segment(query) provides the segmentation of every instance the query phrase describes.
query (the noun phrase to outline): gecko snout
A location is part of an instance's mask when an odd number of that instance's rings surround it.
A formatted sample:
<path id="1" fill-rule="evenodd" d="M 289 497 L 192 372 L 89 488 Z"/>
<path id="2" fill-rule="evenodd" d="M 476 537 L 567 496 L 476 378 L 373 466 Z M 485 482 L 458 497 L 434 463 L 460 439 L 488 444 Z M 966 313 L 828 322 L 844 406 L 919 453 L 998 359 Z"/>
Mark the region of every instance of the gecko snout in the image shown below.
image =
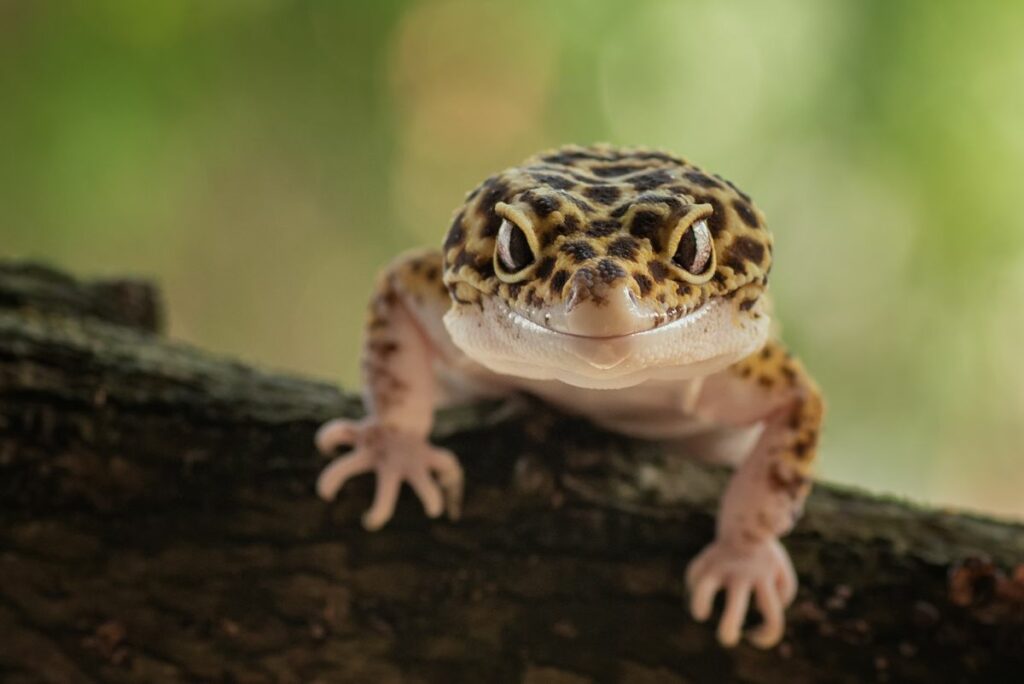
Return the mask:
<path id="1" fill-rule="evenodd" d="M 603 273 L 599 265 L 598 269 L 584 268 L 575 273 L 567 286 L 564 309 L 564 332 L 579 336 L 601 338 L 627 335 L 650 328 L 652 312 L 647 312 L 626 277 L 626 272 L 619 266 L 605 266 Z"/>

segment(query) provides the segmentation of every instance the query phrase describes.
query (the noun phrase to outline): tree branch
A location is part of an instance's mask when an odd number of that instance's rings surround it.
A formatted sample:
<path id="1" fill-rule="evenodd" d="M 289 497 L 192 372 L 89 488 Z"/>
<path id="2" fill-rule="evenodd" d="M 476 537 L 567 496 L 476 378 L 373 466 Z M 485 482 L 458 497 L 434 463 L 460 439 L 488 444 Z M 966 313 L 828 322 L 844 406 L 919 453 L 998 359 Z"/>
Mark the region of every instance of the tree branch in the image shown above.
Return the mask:
<path id="1" fill-rule="evenodd" d="M 684 608 L 682 577 L 687 561 L 712 537 L 714 508 L 726 474 L 722 470 L 665 455 L 655 447 L 617 437 L 527 400 L 441 413 L 437 436 L 461 456 L 467 471 L 466 515 L 459 523 L 426 520 L 412 496 L 404 495 L 395 520 L 381 533 L 367 534 L 357 524 L 372 491 L 367 477 L 350 484 L 334 506 L 317 501 L 311 485 L 324 462 L 310 447 L 314 427 L 329 417 L 359 415 L 359 402 L 326 384 L 257 370 L 154 335 L 161 316 L 155 288 L 135 283 L 147 305 L 46 269 L 0 266 L 0 680 L 11 682 L 345 681 L 634 682 L 1005 681 L 1024 667 L 1024 571 L 1011 570 L 1024 559 L 1024 527 L 974 516 L 948 514 L 822 484 L 809 499 L 807 514 L 787 543 L 803 583 L 782 647 L 764 653 L 746 645 L 727 652 L 715 644 L 712 627 L 693 623 Z"/>

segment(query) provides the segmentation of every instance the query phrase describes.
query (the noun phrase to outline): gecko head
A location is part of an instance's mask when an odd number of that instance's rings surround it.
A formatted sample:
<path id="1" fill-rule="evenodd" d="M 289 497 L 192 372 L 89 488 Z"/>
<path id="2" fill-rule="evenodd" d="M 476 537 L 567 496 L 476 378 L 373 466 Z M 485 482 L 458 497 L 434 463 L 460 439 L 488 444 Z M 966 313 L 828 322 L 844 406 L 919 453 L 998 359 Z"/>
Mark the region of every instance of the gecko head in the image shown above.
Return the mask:
<path id="1" fill-rule="evenodd" d="M 552 379 L 583 387 L 610 388 L 629 386 L 653 378 L 673 379 L 707 374 L 730 364 L 760 346 L 767 335 L 768 317 L 763 296 L 771 263 L 771 239 L 759 210 L 732 184 L 674 156 L 653 150 L 573 146 L 545 153 L 490 178 L 470 194 L 455 217 L 444 244 L 444 282 L 453 301 L 444 321 L 454 343 L 471 358 L 497 372 L 538 379 Z"/>

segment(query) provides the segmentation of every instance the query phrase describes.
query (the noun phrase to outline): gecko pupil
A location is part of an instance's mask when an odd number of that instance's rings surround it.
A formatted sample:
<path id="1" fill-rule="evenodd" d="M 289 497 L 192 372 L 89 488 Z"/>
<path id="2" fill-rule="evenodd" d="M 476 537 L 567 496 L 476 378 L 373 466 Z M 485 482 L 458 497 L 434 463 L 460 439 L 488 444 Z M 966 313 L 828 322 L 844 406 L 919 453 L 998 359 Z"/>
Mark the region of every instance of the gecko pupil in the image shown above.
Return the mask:
<path id="1" fill-rule="evenodd" d="M 690 229 L 684 233 L 679 242 L 673 259 L 677 265 L 691 273 L 700 274 L 695 269 L 695 262 L 697 255 L 697 242 L 694 230 Z"/>
<path id="2" fill-rule="evenodd" d="M 513 272 L 519 271 L 529 265 L 533 260 L 533 255 L 526 237 L 522 230 L 517 226 L 513 225 L 509 233 L 508 240 L 508 252 L 509 262 L 504 264 Z"/>

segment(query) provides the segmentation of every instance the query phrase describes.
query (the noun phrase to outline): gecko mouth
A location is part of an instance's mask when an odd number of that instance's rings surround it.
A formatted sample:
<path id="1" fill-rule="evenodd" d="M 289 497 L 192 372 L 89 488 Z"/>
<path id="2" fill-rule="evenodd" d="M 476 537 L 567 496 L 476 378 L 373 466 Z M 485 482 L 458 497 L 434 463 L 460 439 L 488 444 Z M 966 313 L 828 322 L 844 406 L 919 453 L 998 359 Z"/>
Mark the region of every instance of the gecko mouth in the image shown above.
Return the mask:
<path id="1" fill-rule="evenodd" d="M 445 314 L 444 323 L 454 344 L 473 360 L 497 373 L 535 380 L 557 380 L 574 386 L 601 389 L 628 387 L 650 380 L 673 380 L 708 375 L 750 353 L 764 342 L 768 331 L 768 317 L 737 316 L 729 302 L 714 296 L 701 306 L 659 326 L 618 335 L 580 335 L 545 327 L 514 310 L 499 298 L 483 298 L 475 306 L 454 306 Z"/>
<path id="2" fill-rule="evenodd" d="M 679 309 L 665 313 L 644 317 L 650 323 L 648 328 L 625 333 L 603 335 L 599 334 L 585 334 L 573 332 L 550 325 L 545 325 L 536 321 L 525 313 L 518 311 L 499 300 L 499 308 L 504 310 L 505 315 L 514 320 L 514 324 L 541 334 L 552 334 L 575 340 L 587 340 L 599 342 L 611 342 L 664 332 L 694 324 L 706 315 L 713 305 L 714 300 L 710 299 L 693 309 Z"/>
<path id="3" fill-rule="evenodd" d="M 576 357 L 577 362 L 597 372 L 612 372 L 636 354 L 644 355 L 651 347 L 661 345 L 686 334 L 686 329 L 696 326 L 712 309 L 714 300 L 709 300 L 691 312 L 680 313 L 667 322 L 660 325 L 654 317 L 638 318 L 633 322 L 633 327 L 646 326 L 642 329 L 630 332 L 606 335 L 596 334 L 583 334 L 540 324 L 498 299 L 496 308 L 498 313 L 505 318 L 506 324 L 516 335 L 547 345 L 561 345 L 566 352 Z"/>

